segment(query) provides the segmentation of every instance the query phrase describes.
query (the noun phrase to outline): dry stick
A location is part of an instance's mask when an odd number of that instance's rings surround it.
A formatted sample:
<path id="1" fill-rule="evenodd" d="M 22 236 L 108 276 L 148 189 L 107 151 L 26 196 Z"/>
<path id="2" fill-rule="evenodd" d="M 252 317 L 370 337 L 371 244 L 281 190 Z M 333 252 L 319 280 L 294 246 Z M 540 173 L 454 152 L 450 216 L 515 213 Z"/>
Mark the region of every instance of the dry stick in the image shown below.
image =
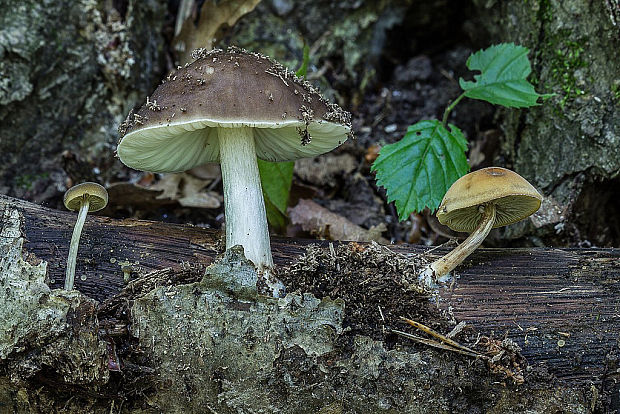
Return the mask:
<path id="1" fill-rule="evenodd" d="M 420 343 L 437 348 L 458 353 L 474 357 L 478 357 L 487 358 L 483 355 L 475 352 L 469 352 L 462 349 L 451 346 L 443 343 L 428 339 L 423 338 L 398 330 L 390 329 L 390 331 L 397 334 L 408 338 Z"/>
<path id="2" fill-rule="evenodd" d="M 401 316 L 400 319 L 412 326 L 438 339 L 451 347 L 459 349 L 468 353 L 474 354 L 478 356 L 483 356 L 480 353 L 460 344 L 457 342 L 443 335 L 420 323 L 407 318 Z"/>

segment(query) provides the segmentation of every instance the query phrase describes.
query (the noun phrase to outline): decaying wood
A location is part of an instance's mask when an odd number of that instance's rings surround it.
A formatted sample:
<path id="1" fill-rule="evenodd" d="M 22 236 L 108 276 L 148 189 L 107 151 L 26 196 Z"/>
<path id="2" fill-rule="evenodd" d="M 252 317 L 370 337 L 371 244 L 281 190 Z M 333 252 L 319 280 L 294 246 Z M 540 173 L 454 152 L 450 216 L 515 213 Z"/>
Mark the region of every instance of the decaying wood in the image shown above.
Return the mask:
<path id="1" fill-rule="evenodd" d="M 454 285 L 440 291 L 440 306 L 451 311 L 456 319 L 473 325 L 477 331 L 501 339 L 508 336 L 519 344 L 530 364 L 544 366 L 559 379 L 576 385 L 597 384 L 617 394 L 620 375 L 618 368 L 618 353 L 620 329 L 620 249 L 568 249 L 536 248 L 532 249 L 480 249 L 455 271 L 459 277 Z M 132 278 L 166 268 L 178 269 L 189 266 L 208 266 L 221 251 L 222 245 L 218 231 L 193 226 L 134 220 L 118 220 L 105 217 L 89 216 L 83 231 L 77 263 L 77 276 L 76 288 L 88 296 L 102 302 L 121 291 L 125 284 L 123 267 L 130 266 Z M 24 247 L 30 261 L 45 260 L 48 264 L 48 275 L 52 287 L 62 287 L 67 253 L 76 215 L 67 212 L 54 210 L 0 195 L 0 210 L 17 209 L 23 217 Z M 308 244 L 326 242 L 273 238 L 272 247 L 276 264 L 287 264 L 303 253 Z M 393 251 L 405 254 L 427 253 L 428 247 L 399 245 L 388 247 Z M 445 253 L 446 249 L 438 249 L 428 254 L 435 256 Z"/>

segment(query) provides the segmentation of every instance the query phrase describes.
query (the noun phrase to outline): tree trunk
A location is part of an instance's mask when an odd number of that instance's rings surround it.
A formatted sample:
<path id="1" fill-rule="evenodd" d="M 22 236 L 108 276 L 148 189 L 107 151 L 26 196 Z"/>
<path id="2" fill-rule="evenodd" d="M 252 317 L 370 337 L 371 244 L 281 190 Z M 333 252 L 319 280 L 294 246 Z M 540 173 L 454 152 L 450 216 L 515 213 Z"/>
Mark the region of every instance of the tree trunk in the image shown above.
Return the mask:
<path id="1" fill-rule="evenodd" d="M 42 2 L 38 0 L 1 0 L 0 13 L 0 193 L 42 202 L 53 199 L 73 180 L 105 182 L 118 172 L 118 168 L 111 168 L 114 162 L 113 150 L 118 139 L 117 128 L 132 108 L 143 101 L 165 72 L 163 28 L 167 2 L 160 0 L 133 1 L 74 0 L 57 0 Z M 92 165 L 97 159 L 96 170 Z"/>
<path id="2" fill-rule="evenodd" d="M 192 226 L 88 216 L 78 254 L 75 291 L 62 291 L 65 264 L 75 214 L 51 210 L 21 200 L 1 197 L 1 251 L 4 258 L 0 269 L 2 326 L 0 338 L 0 403 L 19 412 L 37 412 L 66 407 L 71 413 L 89 408 L 96 412 L 136 412 L 141 409 L 169 412 L 406 412 L 513 412 L 526 407 L 537 412 L 582 412 L 618 409 L 618 352 L 620 292 L 620 252 L 616 249 L 480 249 L 455 271 L 459 277 L 453 286 L 440 289 L 437 304 L 458 321 L 465 321 L 473 328 L 455 339 L 471 346 L 475 340 L 504 352 L 495 362 L 416 344 L 389 331 L 407 329 L 404 324 L 375 327 L 381 311 L 367 314 L 367 330 L 345 327 L 349 305 L 336 297 L 319 300 L 310 294 L 292 293 L 280 300 L 256 295 L 254 269 L 236 248 L 217 260 L 223 245 L 217 232 Z M 329 242 L 273 239 L 274 261 L 281 267 L 299 259 L 308 243 L 317 243 L 329 252 Z M 431 251 L 421 246 L 389 246 L 398 255 L 437 257 L 447 249 Z M 422 299 L 424 306 L 437 309 L 433 298 Z M 370 249 L 374 246 L 355 244 L 354 249 Z M 405 300 L 398 291 L 394 291 L 395 300 Z M 429 326 L 437 321 L 419 320 Z"/>
<path id="3" fill-rule="evenodd" d="M 524 111 L 501 110 L 499 120 L 504 133 L 501 145 L 501 155 L 506 162 L 549 196 L 546 202 L 558 212 L 537 225 L 544 228 L 538 233 L 562 239 L 586 239 L 593 244 L 617 246 L 620 241 L 620 223 L 612 218 L 617 210 L 615 195 L 619 186 L 620 158 L 620 84 L 617 64 L 620 60 L 620 6 L 616 0 L 603 2 L 539 0 L 526 3 L 516 0 L 497 2 L 475 0 L 476 12 L 470 32 L 478 43 L 514 42 L 528 47 L 533 64 L 532 79 L 540 92 L 557 94 L 539 107 Z"/>

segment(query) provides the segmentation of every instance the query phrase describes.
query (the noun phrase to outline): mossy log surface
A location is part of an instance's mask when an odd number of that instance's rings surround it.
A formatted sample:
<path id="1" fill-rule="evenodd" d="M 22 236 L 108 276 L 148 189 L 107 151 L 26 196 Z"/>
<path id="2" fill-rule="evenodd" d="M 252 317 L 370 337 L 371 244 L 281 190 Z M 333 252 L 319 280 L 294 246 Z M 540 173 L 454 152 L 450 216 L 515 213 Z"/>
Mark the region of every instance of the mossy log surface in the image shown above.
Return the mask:
<path id="1" fill-rule="evenodd" d="M 618 362 L 620 330 L 620 249 L 536 249 L 479 249 L 456 272 L 459 277 L 453 286 L 440 290 L 439 306 L 451 312 L 457 321 L 465 321 L 481 334 L 500 339 L 510 338 L 520 346 L 530 368 L 521 387 L 500 386 L 493 392 L 486 388 L 494 378 L 474 386 L 478 401 L 463 400 L 458 410 L 444 400 L 416 408 L 459 413 L 475 405 L 487 412 L 501 412 L 502 407 L 566 408 L 566 412 L 587 412 L 590 407 L 617 409 L 620 377 Z M 203 386 L 198 379 L 210 375 L 231 376 L 214 363 L 195 373 L 195 361 L 183 353 L 170 362 L 165 356 L 177 346 L 187 348 L 178 335 L 148 322 L 149 318 L 182 326 L 190 321 L 182 318 L 183 312 L 193 312 L 193 323 L 210 315 L 183 308 L 188 304 L 177 298 L 196 297 L 194 306 L 203 300 L 220 313 L 233 312 L 236 316 L 221 326 L 187 326 L 188 333 L 198 329 L 211 334 L 215 328 L 230 329 L 240 315 L 269 314 L 290 324 L 293 333 L 282 334 L 257 315 L 253 327 L 268 332 L 287 346 L 276 352 L 250 338 L 243 348 L 251 359 L 259 349 L 264 368 L 231 365 L 231 372 L 268 372 L 261 369 L 301 369 L 297 365 L 285 366 L 292 361 L 299 361 L 299 351 L 305 364 L 320 364 L 323 368 L 306 372 L 305 391 L 331 401 L 329 392 L 312 389 L 306 381 L 337 381 L 340 390 L 350 390 L 341 377 L 330 377 L 334 357 L 342 363 L 339 369 L 364 379 L 367 373 L 352 373 L 343 356 L 336 357 L 336 337 L 343 338 L 340 301 L 319 301 L 308 295 L 297 296 L 279 305 L 255 297 L 247 287 L 235 288 L 234 298 L 216 306 L 222 295 L 211 292 L 215 282 L 203 282 L 154 287 L 136 299 L 131 311 L 133 321 L 132 332 L 143 348 L 145 337 L 158 341 L 167 338 L 165 346 L 153 342 L 149 355 L 156 363 L 148 369 L 166 372 L 176 381 L 187 381 L 190 387 Z M 75 363 L 76 367 L 85 366 L 95 380 L 107 382 L 110 377 L 93 363 L 99 355 L 113 372 L 115 362 L 102 349 L 102 342 L 93 344 L 93 337 L 84 333 L 97 320 L 87 316 L 68 317 L 91 302 L 108 303 L 126 287 L 124 270 L 130 268 L 132 281 L 156 271 L 178 273 L 193 269 L 203 274 L 222 250 L 219 232 L 193 226 L 89 216 L 85 224 L 77 262 L 76 285 L 80 298 L 59 293 L 40 306 L 63 303 L 55 312 L 78 324 L 68 337 L 59 336 L 69 344 L 89 344 L 89 363 Z M 75 214 L 53 210 L 20 200 L 0 195 L 0 229 L 5 238 L 18 215 L 25 265 L 37 269 L 54 293 L 63 283 L 65 265 Z M 383 384 L 384 369 L 396 376 L 405 374 L 412 355 L 432 355 L 439 372 L 465 369 L 454 377 L 441 375 L 441 389 L 452 390 L 462 386 L 461 376 L 480 375 L 480 366 L 467 358 L 417 345 L 402 345 L 410 351 L 389 350 L 386 344 L 356 334 L 349 346 L 357 366 L 395 358 L 391 369 L 381 362 L 377 381 L 384 387 L 379 394 L 347 400 L 335 412 L 357 412 L 368 403 L 364 397 L 388 408 L 384 412 L 399 412 L 402 396 L 380 404 L 381 392 L 388 394 L 395 383 Z M 257 384 L 228 383 L 212 378 L 204 395 L 194 397 L 194 403 L 207 404 L 220 400 L 219 409 L 228 412 L 251 406 L 250 395 L 243 396 L 245 385 L 249 393 Z M 276 264 L 288 264 L 303 254 L 308 244 L 317 243 L 328 246 L 328 242 L 274 238 L 272 247 Z M 423 246 L 400 245 L 389 248 L 400 254 L 426 254 L 431 258 L 444 253 L 447 249 L 430 250 Z M 332 328 L 311 327 L 310 343 L 296 332 L 294 317 L 315 321 Z M 193 410 L 191 400 L 176 406 L 169 394 L 155 399 L 159 410 Z M 247 263 L 233 257 L 231 261 L 208 268 L 207 274 L 220 274 L 223 268 L 233 269 L 237 264 L 243 275 L 250 275 Z M 259 387 L 281 387 L 301 379 L 275 378 L 268 384 L 258 375 Z M 273 401 L 274 396 L 255 401 L 259 405 L 280 412 L 283 402 Z M 0 373 L 15 380 L 22 374 L 7 375 L 5 363 L 13 358 L 8 347 L 8 360 L 0 362 Z M 201 349 L 199 332 L 184 338 L 193 343 L 189 349 Z M 552 375 L 543 381 L 543 394 L 531 391 L 541 386 L 540 369 Z M 309 412 L 332 409 L 315 400 Z M 178 377 L 181 361 L 191 378 Z M 372 385 L 355 382 L 356 392 L 368 392 L 364 387 Z M 0 387 L 19 397 L 4 379 Z M 462 365 L 441 365 L 456 358 L 462 360 Z M 16 364 L 16 372 L 25 372 L 24 363 Z M 213 357 L 222 358 L 213 342 Z M 305 412 L 303 406 L 297 406 L 292 412 Z M 431 375 L 426 381 L 432 386 L 436 378 Z M 221 405 L 226 394 L 231 400 Z M 62 373 L 66 380 L 73 372 Z M 417 367 L 405 376 L 414 375 Z"/>

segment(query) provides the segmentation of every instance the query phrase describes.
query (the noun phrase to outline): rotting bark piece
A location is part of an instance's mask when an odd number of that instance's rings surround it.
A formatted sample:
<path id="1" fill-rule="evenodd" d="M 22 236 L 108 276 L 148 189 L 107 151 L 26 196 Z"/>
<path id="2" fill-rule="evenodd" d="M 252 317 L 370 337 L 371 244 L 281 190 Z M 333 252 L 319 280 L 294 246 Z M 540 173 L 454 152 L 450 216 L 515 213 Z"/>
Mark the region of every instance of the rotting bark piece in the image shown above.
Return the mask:
<path id="1" fill-rule="evenodd" d="M 0 372 L 5 371 L 13 382 L 18 383 L 30 380 L 44 370 L 49 380 L 71 385 L 84 384 L 102 384 L 107 382 L 109 377 L 105 347 L 98 337 L 99 324 L 96 313 L 96 302 L 75 291 L 51 290 L 46 283 L 46 262 L 42 261 L 35 267 L 22 259 L 21 217 L 16 209 L 7 209 L 3 212 L 0 236 L 0 253 L 3 257 L 0 261 Z"/>

